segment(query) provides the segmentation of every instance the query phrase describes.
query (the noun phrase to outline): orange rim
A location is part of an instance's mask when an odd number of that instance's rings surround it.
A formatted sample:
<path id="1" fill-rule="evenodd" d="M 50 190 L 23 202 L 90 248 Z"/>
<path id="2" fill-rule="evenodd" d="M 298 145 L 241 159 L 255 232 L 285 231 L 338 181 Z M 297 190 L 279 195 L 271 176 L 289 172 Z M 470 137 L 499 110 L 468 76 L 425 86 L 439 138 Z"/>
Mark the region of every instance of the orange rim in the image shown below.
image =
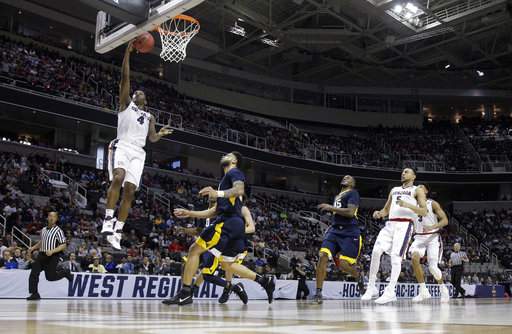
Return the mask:
<path id="1" fill-rule="evenodd" d="M 197 32 L 200 28 L 200 24 L 198 20 L 190 16 L 182 14 L 180 14 L 173 18 L 173 20 L 180 20 L 187 21 L 191 24 L 194 24 L 198 26 L 192 31 L 188 32 L 185 31 L 177 32 L 170 31 L 161 27 L 161 26 L 157 27 L 156 30 L 157 31 L 162 34 L 171 35 L 182 35 L 180 34 L 188 35 Z"/>

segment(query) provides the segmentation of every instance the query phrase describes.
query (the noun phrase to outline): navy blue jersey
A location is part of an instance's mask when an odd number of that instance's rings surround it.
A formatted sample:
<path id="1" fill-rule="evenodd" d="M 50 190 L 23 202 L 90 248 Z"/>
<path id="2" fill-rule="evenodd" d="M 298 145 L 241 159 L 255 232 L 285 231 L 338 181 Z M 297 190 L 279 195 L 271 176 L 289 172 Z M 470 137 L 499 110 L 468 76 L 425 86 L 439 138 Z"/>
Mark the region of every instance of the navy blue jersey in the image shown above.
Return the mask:
<path id="1" fill-rule="evenodd" d="M 219 215 L 228 216 L 232 216 L 237 215 L 241 217 L 241 210 L 243 205 L 241 197 L 232 197 L 228 198 L 217 198 L 217 211 Z M 243 173 L 237 168 L 233 168 L 225 174 L 220 183 L 218 190 L 222 191 L 227 190 L 232 188 L 234 183 L 237 181 L 245 182 L 245 177 Z"/>
<path id="2" fill-rule="evenodd" d="M 353 189 L 346 191 L 342 192 L 338 195 L 335 198 L 333 206 L 336 208 L 348 208 L 349 204 L 358 208 L 359 207 L 360 197 L 358 191 Z M 335 213 L 332 217 L 332 226 L 343 225 L 357 225 L 357 208 L 355 215 L 353 218 L 344 217 Z"/>
<path id="3" fill-rule="evenodd" d="M 207 227 L 212 223 L 213 219 L 209 218 L 205 219 L 196 219 L 195 222 L 194 227 L 195 227 L 202 230 L 203 229 Z"/>

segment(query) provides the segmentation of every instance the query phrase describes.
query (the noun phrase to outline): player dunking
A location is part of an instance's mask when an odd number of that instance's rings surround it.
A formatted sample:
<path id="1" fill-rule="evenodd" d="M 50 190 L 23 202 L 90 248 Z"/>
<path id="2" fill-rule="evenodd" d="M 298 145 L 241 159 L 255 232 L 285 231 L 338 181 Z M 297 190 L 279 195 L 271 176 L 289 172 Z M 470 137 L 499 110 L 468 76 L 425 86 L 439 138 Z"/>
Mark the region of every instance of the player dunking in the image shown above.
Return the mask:
<path id="1" fill-rule="evenodd" d="M 375 302 L 379 304 L 384 304 L 389 302 L 396 301 L 395 289 L 401 270 L 401 263 L 410 241 L 414 228 L 413 223 L 418 215 L 423 217 L 427 214 L 425 193 L 423 189 L 413 185 L 416 178 L 416 172 L 411 168 L 406 168 L 402 171 L 401 178 L 402 186 L 392 188 L 383 210 L 373 212 L 373 219 L 382 219 L 389 216 L 384 228 L 383 227 L 379 233 L 373 248 L 371 260 L 368 286 L 366 292 L 361 298 L 363 300 L 369 300 L 378 295 L 378 291 L 375 285 L 381 257 L 384 252 L 390 255 L 391 259 L 391 273 L 389 283 L 382 296 L 378 298 Z"/>
<path id="2" fill-rule="evenodd" d="M 144 92 L 137 90 L 130 99 L 130 68 L 129 61 L 133 46 L 131 41 L 125 52 L 123 61 L 119 95 L 119 106 L 117 132 L 117 138 L 112 141 L 109 146 L 108 165 L 109 176 L 111 183 L 107 193 L 107 200 L 105 216 L 101 232 L 115 249 L 121 249 L 120 243 L 123 228 L 133 201 L 135 192 L 139 186 L 146 155 L 144 148 L 147 136 L 151 142 L 156 142 L 166 135 L 172 134 L 172 130 L 165 126 L 157 134 L 155 126 L 155 119 L 147 110 L 147 101 Z M 120 196 L 121 187 L 123 187 L 123 196 L 120 204 L 117 220 L 114 215 L 114 211 Z"/>
<path id="3" fill-rule="evenodd" d="M 358 280 L 359 293 L 363 293 L 364 286 L 363 277 L 357 269 L 355 264 L 360 253 L 362 245 L 361 231 L 357 225 L 357 215 L 360 199 L 359 192 L 355 189 L 355 180 L 351 175 L 346 175 L 342 180 L 340 193 L 335 197 L 333 205 L 325 204 L 321 204 L 317 207 L 323 211 L 333 212 L 332 222 L 324 237 L 321 247 L 316 272 L 316 283 L 317 289 L 314 298 L 317 303 L 322 303 L 322 289 L 325 278 L 328 261 L 338 256 L 340 261 L 339 264 L 340 269 Z"/>
<path id="4" fill-rule="evenodd" d="M 432 298 L 425 284 L 424 274 L 420 263 L 420 259 L 427 254 L 427 258 L 429 269 L 434 278 L 440 286 L 441 297 L 441 301 L 445 302 L 449 300 L 449 293 L 448 289 L 444 284 L 441 271 L 438 266 L 439 259 L 442 258 L 442 254 L 443 244 L 439 230 L 448 224 L 448 219 L 445 212 L 437 201 L 428 198 L 426 202 L 427 211 L 427 215 L 423 217 L 419 216 L 415 222 L 415 233 L 413 242 L 408 250 L 412 258 L 412 264 L 415 275 L 420 286 L 419 294 L 411 300 L 418 302 Z M 423 189 L 427 196 L 429 192 L 428 187 L 424 185 L 417 186 Z"/>

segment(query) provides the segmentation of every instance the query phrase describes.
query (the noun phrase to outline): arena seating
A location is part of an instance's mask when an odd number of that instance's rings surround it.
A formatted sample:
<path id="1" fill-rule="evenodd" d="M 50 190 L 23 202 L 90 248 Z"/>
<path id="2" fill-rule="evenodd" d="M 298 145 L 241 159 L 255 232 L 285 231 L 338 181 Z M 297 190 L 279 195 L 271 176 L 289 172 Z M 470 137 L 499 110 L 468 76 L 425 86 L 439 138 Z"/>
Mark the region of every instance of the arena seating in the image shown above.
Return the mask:
<path id="1" fill-rule="evenodd" d="M 493 128 L 486 125 L 472 126 L 471 120 L 458 127 L 447 123 L 426 123 L 423 129 L 389 129 L 383 128 L 367 129 L 364 133 L 356 129 L 343 129 L 344 134 L 328 136 L 313 132 L 291 130 L 274 121 L 267 122 L 242 119 L 237 111 L 227 111 L 202 102 L 183 98 L 169 84 L 159 80 L 139 78 L 133 81 L 133 89 L 147 90 L 150 106 L 181 115 L 180 125 L 189 131 L 204 133 L 216 137 L 229 139 L 229 130 L 235 130 L 246 137 L 265 138 L 266 146 L 257 141 L 249 143 L 258 148 L 289 155 L 349 165 L 399 169 L 406 165 L 413 165 L 430 171 L 479 171 L 483 169 L 491 172 L 496 168 L 511 169 L 510 124 L 503 123 Z M 91 59 L 66 56 L 54 48 L 50 50 L 40 44 L 24 44 L 2 37 L 0 41 L 0 49 L 2 56 L 0 70 L 0 81 L 73 100 L 110 109 L 116 109 L 119 76 L 119 69 Z M 486 133 L 484 138 L 479 132 Z"/>
<path id="2" fill-rule="evenodd" d="M 179 221 L 170 215 L 169 209 L 143 191 L 138 192 L 135 204 L 125 230 L 123 245 L 127 250 L 115 252 L 109 247 L 99 245 L 98 232 L 102 221 L 107 181 L 103 172 L 59 161 L 51 161 L 41 156 L 25 156 L 3 153 L 0 157 L 0 207 L 6 219 L 6 237 L 1 241 L 13 253 L 20 269 L 30 267 L 30 256 L 18 241 L 10 235 L 13 225 L 37 240 L 38 232 L 45 223 L 45 211 L 51 207 L 60 211 L 60 223 L 70 241 L 68 252 L 74 256 L 81 270 L 99 270 L 91 267 L 94 257 L 100 257 L 105 270 L 113 272 L 168 274 L 179 274 L 181 267 L 181 257 L 193 240 L 179 231 L 176 226 L 185 226 L 191 222 Z M 248 202 L 257 225 L 257 231 L 252 240 L 252 251 L 247 264 L 259 272 L 274 272 L 285 276 L 288 266 L 278 266 L 278 259 L 282 258 L 293 263 L 302 262 L 308 275 L 313 275 L 322 234 L 322 226 L 299 218 L 292 213 L 302 210 L 314 210 L 319 201 L 305 199 L 299 200 L 274 194 L 269 188 L 269 194 L 254 196 Z M 206 203 L 197 197 L 197 192 L 201 187 L 212 183 L 188 174 L 186 181 L 174 179 L 162 172 L 153 174 L 145 173 L 143 182 L 151 189 L 172 193 L 170 197 L 171 207 L 192 205 L 196 208 L 206 208 Z M 503 236 L 510 235 L 510 215 L 505 212 L 500 212 L 494 215 L 479 213 L 467 216 L 458 216 L 468 229 L 492 242 L 488 245 L 501 256 L 504 265 L 510 266 L 510 248 L 503 247 Z M 87 187 L 90 198 L 88 208 L 78 209 L 71 199 L 70 194 L 53 188 L 41 173 L 41 169 L 58 170 L 74 178 Z M 368 224 L 373 224 L 368 218 L 370 211 L 361 210 L 361 219 L 365 240 L 360 263 L 368 271 L 370 250 L 378 230 Z M 495 279 L 499 279 L 480 255 L 478 249 L 467 249 L 473 263 L 483 263 L 473 268 L 479 279 L 490 275 Z M 496 217 L 506 231 L 480 226 L 481 217 L 487 217 L 487 221 Z M 445 234 L 445 262 L 450 246 L 456 241 L 465 242 L 456 235 Z M 331 279 L 340 279 L 340 272 L 331 264 L 328 272 Z M 409 267 L 405 265 L 401 280 L 408 281 L 413 277 Z M 38 205 L 28 193 L 47 200 Z M 385 280 L 388 269 L 384 263 L 380 278 Z M 427 279 L 432 279 L 427 272 Z"/>

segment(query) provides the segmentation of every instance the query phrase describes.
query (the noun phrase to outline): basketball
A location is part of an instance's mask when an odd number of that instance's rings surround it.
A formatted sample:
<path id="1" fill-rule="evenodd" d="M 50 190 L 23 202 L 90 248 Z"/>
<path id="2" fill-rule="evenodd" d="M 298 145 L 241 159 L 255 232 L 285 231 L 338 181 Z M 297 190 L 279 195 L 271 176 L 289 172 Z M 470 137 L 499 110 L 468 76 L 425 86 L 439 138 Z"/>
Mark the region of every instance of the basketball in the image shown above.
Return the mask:
<path id="1" fill-rule="evenodd" d="M 146 32 L 141 35 L 137 37 L 133 44 L 136 50 L 141 53 L 149 53 L 153 49 L 155 42 L 154 38 L 153 37 L 149 32 Z"/>

